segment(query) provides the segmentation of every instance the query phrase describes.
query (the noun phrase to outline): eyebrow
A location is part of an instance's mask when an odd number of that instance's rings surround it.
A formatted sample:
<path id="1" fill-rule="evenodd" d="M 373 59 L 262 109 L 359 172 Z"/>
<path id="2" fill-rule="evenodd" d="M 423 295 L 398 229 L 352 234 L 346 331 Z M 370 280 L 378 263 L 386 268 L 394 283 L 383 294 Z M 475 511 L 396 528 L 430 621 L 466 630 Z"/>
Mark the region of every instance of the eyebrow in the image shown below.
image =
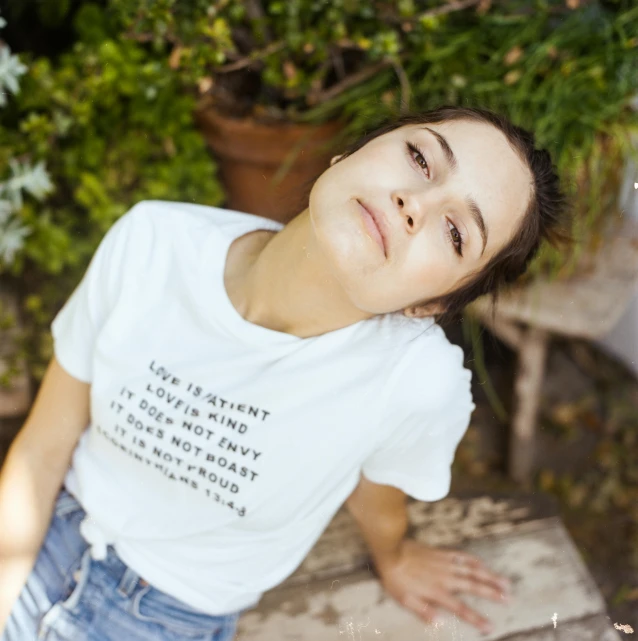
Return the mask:
<path id="1" fill-rule="evenodd" d="M 488 233 L 483 214 L 480 208 L 474 199 L 469 196 L 465 198 L 465 202 L 470 212 L 472 218 L 478 228 L 482 238 L 483 244 L 481 255 L 482 257 L 487 243 Z M 449 169 L 452 174 L 458 172 L 458 161 L 446 138 L 439 133 L 426 126 L 422 128 L 433 134 L 439 143 Z"/>

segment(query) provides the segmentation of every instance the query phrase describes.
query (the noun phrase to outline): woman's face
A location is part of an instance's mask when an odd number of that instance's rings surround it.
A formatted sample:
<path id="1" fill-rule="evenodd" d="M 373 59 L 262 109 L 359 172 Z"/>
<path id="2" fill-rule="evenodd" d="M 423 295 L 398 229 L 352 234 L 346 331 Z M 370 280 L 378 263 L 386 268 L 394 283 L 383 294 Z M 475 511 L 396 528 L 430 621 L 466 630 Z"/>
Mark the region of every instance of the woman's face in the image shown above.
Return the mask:
<path id="1" fill-rule="evenodd" d="M 372 314 L 394 312 L 453 291 L 467 275 L 479 271 L 510 239 L 518 229 L 531 196 L 532 176 L 500 131 L 490 125 L 469 121 L 452 121 L 438 124 L 406 126 L 375 138 L 352 155 L 340 161 L 335 156 L 331 165 L 314 184 L 309 197 L 309 216 L 317 242 L 333 275 L 356 307 Z M 379 220 L 374 224 L 362 204 Z"/>

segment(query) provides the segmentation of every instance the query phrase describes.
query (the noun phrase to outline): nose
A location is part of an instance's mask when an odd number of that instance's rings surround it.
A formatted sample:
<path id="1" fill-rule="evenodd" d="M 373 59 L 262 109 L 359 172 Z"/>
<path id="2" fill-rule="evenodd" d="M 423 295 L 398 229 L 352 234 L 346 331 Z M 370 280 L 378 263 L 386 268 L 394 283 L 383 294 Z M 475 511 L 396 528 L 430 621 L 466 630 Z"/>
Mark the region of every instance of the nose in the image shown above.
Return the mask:
<path id="1" fill-rule="evenodd" d="M 418 231 L 424 223 L 424 207 L 423 203 L 416 192 L 405 190 L 393 193 L 392 198 L 397 210 L 404 220 L 405 225 L 410 234 Z"/>

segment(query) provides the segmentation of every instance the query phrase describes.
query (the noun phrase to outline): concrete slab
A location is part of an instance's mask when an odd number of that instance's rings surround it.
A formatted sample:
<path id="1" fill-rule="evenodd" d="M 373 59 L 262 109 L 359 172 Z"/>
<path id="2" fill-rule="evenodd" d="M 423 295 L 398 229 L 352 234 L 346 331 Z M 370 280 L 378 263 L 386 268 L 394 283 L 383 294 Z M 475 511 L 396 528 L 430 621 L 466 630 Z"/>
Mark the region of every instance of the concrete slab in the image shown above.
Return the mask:
<path id="1" fill-rule="evenodd" d="M 462 547 L 482 558 L 495 570 L 511 578 L 513 585 L 512 602 L 506 606 L 467 596 L 467 602 L 490 618 L 494 625 L 493 634 L 483 635 L 452 615 L 445 615 L 437 626 L 428 626 L 388 596 L 372 572 L 365 570 L 331 578 L 281 586 L 265 594 L 258 607 L 244 614 L 239 623 L 237 641 L 326 641 L 330 639 L 390 641 L 479 641 L 616 641 L 620 638 L 605 614 L 605 603 L 566 530 L 557 517 L 519 524 L 514 530 L 477 539 Z"/>

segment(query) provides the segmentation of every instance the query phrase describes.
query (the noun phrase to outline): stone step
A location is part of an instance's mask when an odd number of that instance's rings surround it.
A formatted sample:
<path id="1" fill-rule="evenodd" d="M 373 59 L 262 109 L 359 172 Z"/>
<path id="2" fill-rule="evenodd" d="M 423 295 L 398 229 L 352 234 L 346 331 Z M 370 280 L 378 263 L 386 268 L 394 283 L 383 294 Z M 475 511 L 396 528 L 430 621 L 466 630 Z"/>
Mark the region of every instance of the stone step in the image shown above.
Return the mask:
<path id="1" fill-rule="evenodd" d="M 258 606 L 244 613 L 240 619 L 236 641 L 327 641 L 331 639 L 401 641 L 479 641 L 619 641 L 620 637 L 606 614 L 605 602 L 560 519 L 555 516 L 536 518 L 539 512 L 534 505 L 525 506 L 519 501 L 483 497 L 472 499 L 448 498 L 433 504 L 414 502 L 409 506 L 413 537 L 427 544 L 452 546 L 467 550 L 483 559 L 489 567 L 511 579 L 513 586 L 511 603 L 503 604 L 466 596 L 464 601 L 492 620 L 494 631 L 485 636 L 448 612 L 436 626 L 424 624 L 414 613 L 402 607 L 386 593 L 368 562 L 361 538 L 345 510 L 340 510 L 304 562 L 289 579 L 264 595 Z"/>

